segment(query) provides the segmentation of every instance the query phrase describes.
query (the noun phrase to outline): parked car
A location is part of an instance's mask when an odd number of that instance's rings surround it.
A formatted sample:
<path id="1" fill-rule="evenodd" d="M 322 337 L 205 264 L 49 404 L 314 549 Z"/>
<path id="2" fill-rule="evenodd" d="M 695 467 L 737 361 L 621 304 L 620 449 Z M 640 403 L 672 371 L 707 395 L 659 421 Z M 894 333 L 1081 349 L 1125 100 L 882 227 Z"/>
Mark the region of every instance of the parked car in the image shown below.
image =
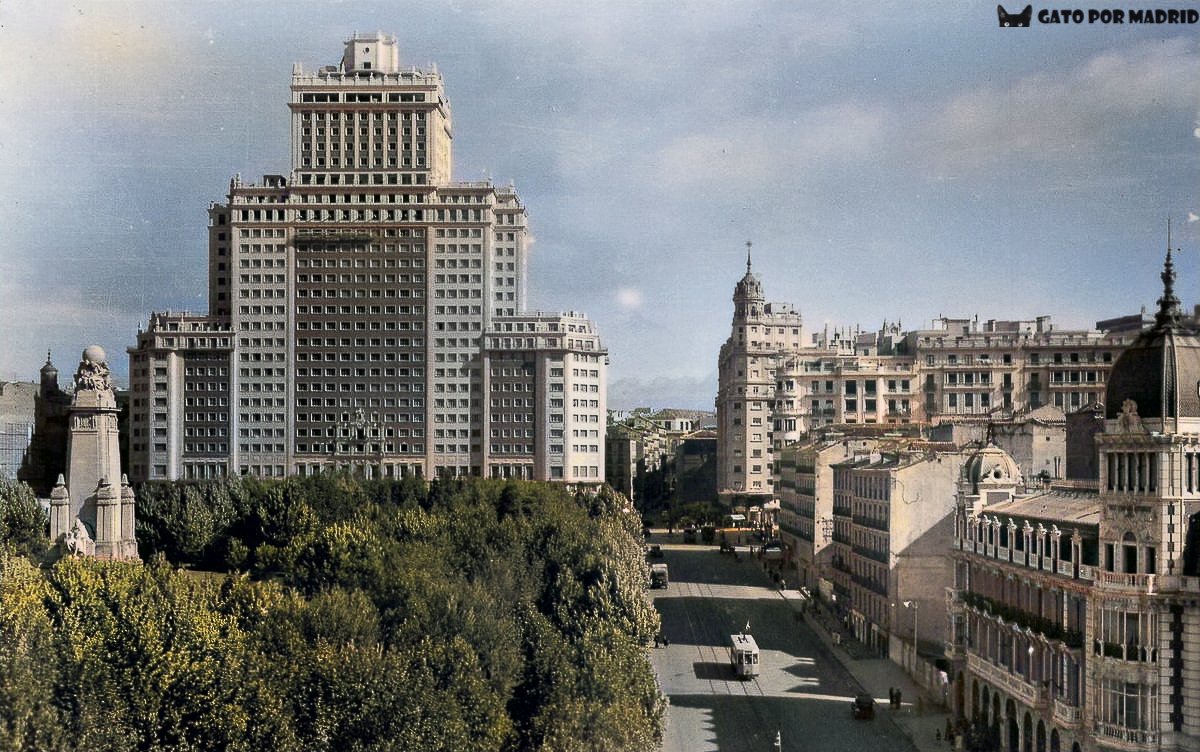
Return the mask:
<path id="1" fill-rule="evenodd" d="M 868 693 L 863 692 L 857 695 L 851 704 L 853 718 L 858 719 L 873 719 L 875 714 L 875 699 Z"/>
<path id="2" fill-rule="evenodd" d="M 652 544 L 647 547 L 647 555 L 652 558 L 663 558 L 663 552 L 660 544 Z"/>

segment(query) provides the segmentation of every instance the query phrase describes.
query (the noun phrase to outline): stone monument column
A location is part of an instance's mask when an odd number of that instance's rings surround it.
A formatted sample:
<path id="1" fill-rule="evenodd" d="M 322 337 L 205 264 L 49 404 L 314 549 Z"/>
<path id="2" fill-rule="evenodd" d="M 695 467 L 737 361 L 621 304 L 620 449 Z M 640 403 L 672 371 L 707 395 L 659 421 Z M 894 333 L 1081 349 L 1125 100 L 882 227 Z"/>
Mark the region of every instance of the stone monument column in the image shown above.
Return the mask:
<path id="1" fill-rule="evenodd" d="M 68 458 L 67 488 L 70 492 L 70 510 L 94 540 L 96 555 L 105 558 L 124 558 L 122 507 L 123 491 L 117 480 L 121 478 L 118 427 L 118 410 L 104 350 L 95 344 L 85 349 L 75 376 L 75 390 L 69 413 Z"/>

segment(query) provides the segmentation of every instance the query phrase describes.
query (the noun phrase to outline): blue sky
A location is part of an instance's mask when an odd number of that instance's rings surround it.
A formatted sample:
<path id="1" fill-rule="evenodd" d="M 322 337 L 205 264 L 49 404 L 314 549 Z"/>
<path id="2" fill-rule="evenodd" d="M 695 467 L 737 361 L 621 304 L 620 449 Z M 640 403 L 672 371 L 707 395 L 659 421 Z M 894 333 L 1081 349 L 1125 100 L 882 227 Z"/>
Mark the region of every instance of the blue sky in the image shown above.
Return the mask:
<path id="1" fill-rule="evenodd" d="M 1188 306 L 1196 300 L 1200 198 L 1200 35 L 1196 26 L 1040 25 L 1000 30 L 994 3 L 680 2 L 240 2 L 48 2 L 22 8 L 0 5 L 0 380 L 34 379 L 49 347 L 60 370 L 71 371 L 84 344 L 102 343 L 118 376 L 128 371 L 124 351 L 152 310 L 206 309 L 206 205 L 223 199 L 234 173 L 254 179 L 288 168 L 287 90 L 293 61 L 310 69 L 339 61 L 343 40 L 356 30 L 396 33 L 403 64 L 439 67 L 454 113 L 456 178 L 514 183 L 526 204 L 535 241 L 529 266 L 533 308 L 584 310 L 597 322 L 610 352 L 610 404 L 712 408 L 718 347 L 729 333 L 732 288 L 744 270 L 745 240 L 754 241 L 754 264 L 770 299 L 797 305 L 810 332 L 829 326 L 924 325 L 939 315 L 1022 319 L 1050 313 L 1058 326 L 1079 326 L 1155 304 L 1168 215 L 1181 253 L 1178 292 Z"/>

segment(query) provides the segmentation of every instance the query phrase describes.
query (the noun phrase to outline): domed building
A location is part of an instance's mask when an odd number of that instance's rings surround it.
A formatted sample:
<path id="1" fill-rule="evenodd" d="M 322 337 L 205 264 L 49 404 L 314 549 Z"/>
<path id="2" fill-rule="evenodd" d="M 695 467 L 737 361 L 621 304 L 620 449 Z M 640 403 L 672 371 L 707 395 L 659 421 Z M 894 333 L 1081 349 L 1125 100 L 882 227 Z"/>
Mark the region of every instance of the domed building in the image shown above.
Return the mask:
<path id="1" fill-rule="evenodd" d="M 967 464 L 960 487 L 953 552 L 956 586 L 948 595 L 955 712 L 974 737 L 1013 750 L 1200 750 L 1200 676 L 1193 670 L 1200 647 L 1200 339 L 1182 315 L 1174 290 L 1175 272 L 1169 251 L 1162 272 L 1163 292 L 1153 326 L 1140 334 L 1114 362 L 1107 384 L 1104 429 L 1094 436 L 1100 476 L 1096 484 L 1063 485 L 1028 495 L 1020 491 L 1004 458 L 984 448 Z"/>
<path id="2" fill-rule="evenodd" d="M 1195 330 L 1185 324 L 1179 300 L 1173 290 L 1175 275 L 1172 257 L 1168 251 L 1162 274 L 1164 288 L 1153 327 L 1140 334 L 1117 359 L 1109 376 L 1106 392 L 1106 419 L 1119 421 L 1118 430 L 1125 430 L 1139 424 L 1159 432 L 1200 429 L 1200 338 Z"/>

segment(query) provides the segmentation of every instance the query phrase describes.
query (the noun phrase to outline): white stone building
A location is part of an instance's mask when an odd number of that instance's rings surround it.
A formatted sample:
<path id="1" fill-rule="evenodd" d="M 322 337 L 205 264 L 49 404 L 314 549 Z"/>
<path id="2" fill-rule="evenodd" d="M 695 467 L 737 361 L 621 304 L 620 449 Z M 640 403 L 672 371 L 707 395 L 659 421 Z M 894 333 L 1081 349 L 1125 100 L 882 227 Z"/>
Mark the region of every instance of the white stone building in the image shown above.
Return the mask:
<path id="1" fill-rule="evenodd" d="M 368 33 L 347 40 L 341 62 L 310 71 L 297 64 L 291 78 L 291 165 L 287 175 L 266 175 L 259 184 L 233 178 L 226 201 L 209 207 L 209 315 L 154 314 L 131 354 L 134 480 L 213 477 L 228 473 L 275 476 L 350 467 L 373 477 L 493 474 L 484 337 L 507 326 L 524 325 L 528 238 L 525 209 L 514 190 L 484 181 L 455 181 L 452 172 L 452 117 L 439 72 L 402 67 L 395 37 Z M 574 464 L 603 475 L 602 458 Z"/>

